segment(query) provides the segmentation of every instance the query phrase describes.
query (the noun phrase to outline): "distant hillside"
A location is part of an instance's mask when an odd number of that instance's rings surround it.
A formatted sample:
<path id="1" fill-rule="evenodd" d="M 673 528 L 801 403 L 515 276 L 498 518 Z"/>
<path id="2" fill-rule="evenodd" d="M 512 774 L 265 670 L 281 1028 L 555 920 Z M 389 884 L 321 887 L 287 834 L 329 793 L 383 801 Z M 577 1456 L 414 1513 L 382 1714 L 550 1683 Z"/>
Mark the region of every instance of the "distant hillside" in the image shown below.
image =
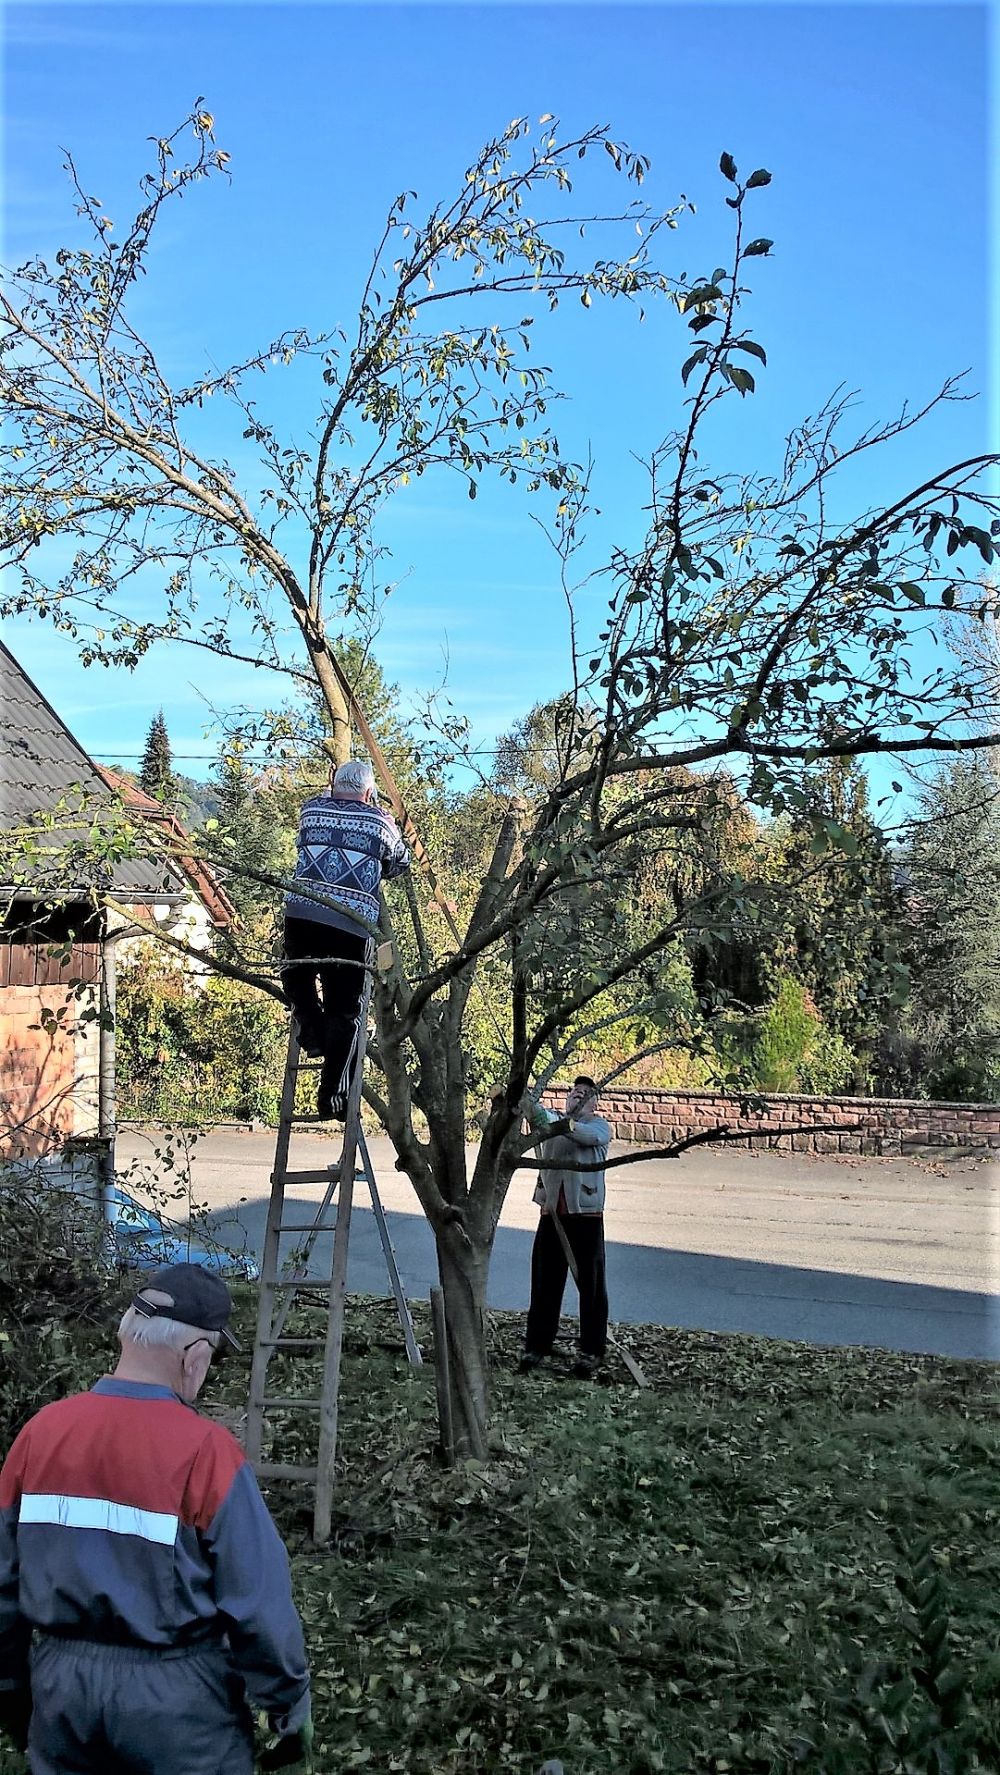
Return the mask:
<path id="1" fill-rule="evenodd" d="M 176 811 L 187 828 L 193 831 L 203 827 L 208 818 L 218 818 L 219 804 L 217 793 L 211 783 L 197 780 L 175 770 L 174 774 L 179 790 L 179 798 Z M 136 772 L 122 771 L 118 765 L 106 767 L 115 771 L 135 786 L 138 780 Z"/>
<path id="2" fill-rule="evenodd" d="M 212 784 L 204 781 L 199 781 L 181 773 L 175 772 L 182 800 L 181 816 L 188 827 L 192 829 L 200 828 L 208 818 L 217 818 L 219 813 L 219 798 Z"/>

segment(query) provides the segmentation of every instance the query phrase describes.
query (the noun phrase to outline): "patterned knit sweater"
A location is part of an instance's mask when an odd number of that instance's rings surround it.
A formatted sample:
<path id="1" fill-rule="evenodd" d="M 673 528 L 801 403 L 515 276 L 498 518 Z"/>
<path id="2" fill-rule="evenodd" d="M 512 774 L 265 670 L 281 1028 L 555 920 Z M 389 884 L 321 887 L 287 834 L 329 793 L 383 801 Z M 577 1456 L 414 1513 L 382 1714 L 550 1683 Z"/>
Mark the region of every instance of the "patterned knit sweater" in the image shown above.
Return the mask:
<path id="1" fill-rule="evenodd" d="M 303 805 L 300 821 L 295 879 L 346 909 L 343 913 L 291 889 L 286 898 L 286 914 L 364 936 L 363 930 L 346 914 L 353 911 L 373 924 L 378 923 L 381 880 L 401 874 L 410 865 L 410 854 L 392 818 L 376 806 L 327 794 L 313 797 Z"/>

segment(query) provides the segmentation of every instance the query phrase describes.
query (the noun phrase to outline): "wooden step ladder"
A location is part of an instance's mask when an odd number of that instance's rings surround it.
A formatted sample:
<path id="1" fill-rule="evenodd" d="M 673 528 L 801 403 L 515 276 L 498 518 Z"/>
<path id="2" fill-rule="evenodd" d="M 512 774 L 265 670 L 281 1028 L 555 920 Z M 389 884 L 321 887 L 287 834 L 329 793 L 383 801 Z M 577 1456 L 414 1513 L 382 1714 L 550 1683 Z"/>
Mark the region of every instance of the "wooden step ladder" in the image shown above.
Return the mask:
<path id="1" fill-rule="evenodd" d="M 308 1480 L 315 1488 L 314 1539 L 320 1545 L 330 1537 L 350 1227 L 355 1181 L 367 1183 L 409 1361 L 418 1366 L 422 1360 L 360 1119 L 361 1091 L 372 980 L 368 972 L 360 1012 L 359 1044 L 345 1114 L 343 1143 L 338 1159 L 324 1167 L 290 1171 L 288 1161 L 292 1128 L 322 1121 L 318 1114 L 295 1114 L 296 1088 L 301 1072 L 319 1072 L 322 1062 L 303 1061 L 294 1018 L 291 1025 L 282 1092 L 259 1290 L 258 1314 L 251 1369 L 246 1436 L 246 1452 L 260 1479 Z M 300 1465 L 263 1460 L 265 1420 L 268 1411 L 311 1410 L 319 1415 L 319 1443 L 316 1465 Z M 273 1353 L 323 1349 L 322 1391 L 316 1396 L 286 1397 L 267 1393 L 267 1368 Z M 326 1334 L 317 1338 L 282 1335 L 297 1294 L 325 1294 L 327 1307 Z M 311 1220 L 286 1218 L 286 1191 L 289 1185 L 312 1184 L 325 1181 L 325 1193 Z M 309 1276 L 310 1260 L 319 1236 L 333 1232 L 332 1260 L 328 1275 Z M 283 1263 L 282 1241 L 292 1234 L 298 1240 Z"/>

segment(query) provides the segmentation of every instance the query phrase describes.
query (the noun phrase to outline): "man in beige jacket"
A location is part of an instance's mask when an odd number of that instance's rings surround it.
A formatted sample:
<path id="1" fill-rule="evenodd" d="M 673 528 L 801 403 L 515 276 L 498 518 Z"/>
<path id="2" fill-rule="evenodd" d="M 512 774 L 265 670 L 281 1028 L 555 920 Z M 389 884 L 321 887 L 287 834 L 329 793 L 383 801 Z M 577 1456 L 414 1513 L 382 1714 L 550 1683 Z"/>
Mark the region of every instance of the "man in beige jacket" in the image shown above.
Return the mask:
<path id="1" fill-rule="evenodd" d="M 580 1307 L 580 1355 L 573 1372 L 582 1378 L 591 1378 L 604 1357 L 607 1340 L 608 1310 L 603 1213 L 605 1197 L 604 1168 L 582 1171 L 573 1167 L 583 1164 L 603 1167 L 611 1137 L 610 1125 L 598 1113 L 597 1087 L 591 1077 L 579 1075 L 567 1095 L 564 1114 L 570 1123 L 567 1130 L 542 1143 L 543 1168 L 533 1197 L 542 1209 L 531 1257 L 531 1293 L 521 1371 L 532 1372 L 550 1352 L 557 1334 L 569 1263 L 554 1217 L 558 1216 L 578 1271 Z M 550 1122 L 563 1119 L 543 1110 Z"/>

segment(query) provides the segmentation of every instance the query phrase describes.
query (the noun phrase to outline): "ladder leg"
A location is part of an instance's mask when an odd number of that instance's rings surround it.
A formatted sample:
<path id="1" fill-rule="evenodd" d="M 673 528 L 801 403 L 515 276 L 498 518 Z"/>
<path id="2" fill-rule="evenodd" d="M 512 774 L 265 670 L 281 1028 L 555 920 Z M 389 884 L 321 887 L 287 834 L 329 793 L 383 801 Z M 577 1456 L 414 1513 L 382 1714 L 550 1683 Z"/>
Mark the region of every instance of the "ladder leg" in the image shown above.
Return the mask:
<path id="1" fill-rule="evenodd" d="M 246 1446 L 248 1459 L 253 1463 L 259 1462 L 262 1453 L 265 1380 L 276 1290 L 274 1283 L 277 1271 L 280 1236 L 279 1229 L 283 1213 L 284 1189 L 298 1069 L 299 1047 L 294 1019 L 291 1024 L 279 1112 L 279 1120 L 271 1192 L 267 1216 L 258 1303 L 258 1313 L 251 1372 L 247 1419 Z"/>
<path id="2" fill-rule="evenodd" d="M 321 1546 L 328 1541 L 331 1527 L 337 1439 L 340 1376 L 345 1310 L 350 1222 L 360 1124 L 360 1107 L 363 1071 L 367 1041 L 367 1018 L 373 978 L 368 970 L 359 1015 L 359 1037 L 346 1110 L 343 1151 L 340 1163 L 340 1194 L 335 1230 L 321 1406 L 317 1480 L 314 1516 L 314 1541 Z"/>
<path id="3" fill-rule="evenodd" d="M 416 1338 L 412 1318 L 406 1298 L 384 1209 L 378 1190 L 376 1177 L 363 1132 L 359 1132 L 359 1145 L 375 1218 L 409 1360 L 412 1365 L 422 1365 L 422 1357 Z"/>
<path id="4" fill-rule="evenodd" d="M 367 1178 L 411 1360 L 421 1361 L 366 1145 L 361 1134 L 360 1109 L 372 976 L 369 954 L 359 1019 L 359 1031 L 345 1119 L 343 1146 L 337 1170 L 331 1166 L 325 1195 L 307 1232 L 302 1256 L 292 1277 L 280 1277 L 278 1268 L 299 1057 L 298 1038 L 294 1023 L 290 1032 L 266 1230 L 248 1409 L 247 1448 L 249 1459 L 268 1476 L 314 1476 L 314 1541 L 321 1545 L 328 1540 L 331 1528 L 337 1444 L 339 1389 L 346 1301 L 350 1224 L 359 1142 L 365 1167 L 359 1174 Z M 266 1374 L 270 1352 L 277 1347 L 296 1289 L 310 1286 L 304 1271 L 317 1236 L 328 1229 L 321 1224 L 338 1186 L 340 1194 L 334 1229 L 333 1257 L 328 1292 L 322 1392 L 319 1400 L 267 1398 Z M 319 1450 L 315 1470 L 262 1461 L 265 1411 L 271 1407 L 319 1409 Z M 277 1308 L 278 1288 L 288 1289 L 288 1298 Z"/>

